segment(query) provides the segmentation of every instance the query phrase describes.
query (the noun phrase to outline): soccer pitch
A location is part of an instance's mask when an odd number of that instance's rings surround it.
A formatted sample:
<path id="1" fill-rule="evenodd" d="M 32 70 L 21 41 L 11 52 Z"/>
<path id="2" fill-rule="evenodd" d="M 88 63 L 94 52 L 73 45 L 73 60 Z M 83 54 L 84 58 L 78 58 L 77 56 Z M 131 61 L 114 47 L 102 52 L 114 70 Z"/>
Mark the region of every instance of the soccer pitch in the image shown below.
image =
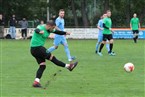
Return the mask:
<path id="1" fill-rule="evenodd" d="M 76 56 L 79 62 L 78 66 L 73 70 L 75 71 L 70 72 L 66 69 L 53 65 L 51 62 L 47 61 L 47 67 L 41 80 L 41 84 L 44 85 L 48 79 L 52 76 L 56 71 L 61 70 L 63 71 L 55 77 L 57 78 L 51 82 L 47 89 L 43 89 L 33 88 L 32 85 L 35 75 L 38 66 L 34 58 L 30 55 L 29 44 L 30 40 L 0 40 L 1 45 L 0 49 L 0 63 L 1 61 L 0 68 L 0 93 L 1 97 L 145 97 L 144 89 L 145 75 L 144 69 L 145 69 L 144 65 L 145 65 L 144 59 L 145 55 L 144 50 L 145 52 L 145 44 L 144 40 L 139 40 L 137 44 L 133 44 L 133 40 L 115 40 L 114 49 L 116 56 L 108 56 L 105 46 L 102 52 L 105 56 L 101 57 L 95 54 L 95 50 L 96 40 L 68 40 L 69 47 L 72 55 Z M 63 46 L 59 46 L 59 48 L 55 51 L 53 53 L 55 56 L 65 62 L 67 62 L 67 58 L 64 51 Z M 131 73 L 126 73 L 123 68 L 124 64 L 128 62 L 132 62 L 135 66 L 135 70 Z M 49 39 L 46 43 L 45 47 L 49 47 L 53 45 L 53 41 Z"/>

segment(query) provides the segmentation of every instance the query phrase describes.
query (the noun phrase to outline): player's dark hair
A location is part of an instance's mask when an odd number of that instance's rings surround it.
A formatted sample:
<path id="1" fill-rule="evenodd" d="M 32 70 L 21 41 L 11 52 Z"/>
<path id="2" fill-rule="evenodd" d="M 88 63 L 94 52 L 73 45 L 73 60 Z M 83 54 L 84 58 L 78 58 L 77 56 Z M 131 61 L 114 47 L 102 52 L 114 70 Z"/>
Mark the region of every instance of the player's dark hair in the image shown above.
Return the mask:
<path id="1" fill-rule="evenodd" d="M 52 20 L 48 20 L 50 21 L 47 21 L 46 25 L 55 26 L 56 25 L 54 21 Z"/>
<path id="2" fill-rule="evenodd" d="M 64 11 L 64 9 L 60 9 L 59 12 Z"/>

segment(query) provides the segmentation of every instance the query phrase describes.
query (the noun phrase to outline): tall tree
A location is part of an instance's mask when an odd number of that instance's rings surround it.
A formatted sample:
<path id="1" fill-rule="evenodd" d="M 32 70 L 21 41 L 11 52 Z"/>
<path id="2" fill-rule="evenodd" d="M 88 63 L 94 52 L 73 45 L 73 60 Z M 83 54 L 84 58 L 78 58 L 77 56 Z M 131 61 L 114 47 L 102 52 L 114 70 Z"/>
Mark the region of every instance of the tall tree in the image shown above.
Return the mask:
<path id="1" fill-rule="evenodd" d="M 33 20 L 37 18 L 39 19 L 44 18 L 42 19 L 46 20 L 46 9 L 48 5 L 49 6 L 50 16 L 50 18 L 52 14 L 58 15 L 58 10 L 62 8 L 65 9 L 66 13 L 65 15 L 66 23 L 67 26 L 77 26 L 75 27 L 81 26 L 86 27 L 91 26 L 95 26 L 97 19 L 99 19 L 100 15 L 104 13 L 104 11 L 108 10 L 109 8 L 112 12 L 112 14 L 113 26 L 118 27 L 116 26 L 123 27 L 129 27 L 129 22 L 133 14 L 133 13 L 137 13 L 139 18 L 142 25 L 145 25 L 145 4 L 145 0 L 49 0 L 49 4 L 47 5 L 46 0 L 25 0 L 25 3 L 24 0 L 0 0 L 0 13 L 3 13 L 5 17 L 5 19 L 7 22 L 12 14 L 16 14 L 16 17 L 20 19 L 23 17 L 25 17 L 29 20 Z M 94 10 L 94 14 L 92 14 L 93 12 L 93 8 Z M 71 1 L 71 3 L 67 3 Z M 71 7 L 71 9 L 69 8 L 67 7 Z M 77 9 L 77 13 L 76 11 Z M 96 12 L 97 10 L 97 14 Z"/>
<path id="2" fill-rule="evenodd" d="M 141 0 L 135 1 L 133 0 L 132 3 L 132 8 L 133 12 L 131 13 L 137 13 L 141 23 L 143 26 L 143 22 L 145 24 L 144 20 L 145 22 L 145 5 L 144 7 L 145 3 L 145 0 Z"/>
<path id="3" fill-rule="evenodd" d="M 71 0 L 72 13 L 74 18 L 75 27 L 78 27 L 78 21 L 76 11 L 75 4 L 74 0 Z"/>
<path id="4" fill-rule="evenodd" d="M 140 20 L 141 26 L 145 21 L 145 6 L 143 6 L 142 9 L 140 16 Z"/>
<path id="5" fill-rule="evenodd" d="M 123 3 L 125 3 L 125 7 L 126 11 L 125 9 L 126 15 L 125 13 L 126 17 L 126 21 L 128 25 L 130 22 L 130 20 L 131 16 L 130 18 L 131 14 L 131 4 L 130 0 L 127 0 Z"/>
<path id="6" fill-rule="evenodd" d="M 87 13 L 86 6 L 86 0 L 81 0 L 81 10 L 83 23 L 84 27 L 88 27 L 89 25 Z"/>
<path id="7" fill-rule="evenodd" d="M 104 0 L 104 12 L 105 12 L 110 9 L 109 4 L 109 0 Z"/>

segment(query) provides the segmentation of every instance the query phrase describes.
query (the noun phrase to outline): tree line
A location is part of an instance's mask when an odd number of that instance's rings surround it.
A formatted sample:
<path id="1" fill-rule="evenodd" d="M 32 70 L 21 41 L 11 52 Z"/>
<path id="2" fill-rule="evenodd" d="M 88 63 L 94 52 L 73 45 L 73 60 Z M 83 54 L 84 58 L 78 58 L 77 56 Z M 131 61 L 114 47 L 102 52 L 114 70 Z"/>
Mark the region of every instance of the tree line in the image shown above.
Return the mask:
<path id="1" fill-rule="evenodd" d="M 54 15 L 58 17 L 58 13 L 59 9 L 64 9 L 66 14 L 65 13 L 66 26 L 69 27 L 95 27 L 97 22 L 102 14 L 105 13 L 106 10 L 110 10 L 112 11 L 112 15 L 113 27 L 129 27 L 129 23 L 131 18 L 132 18 L 133 13 L 137 13 L 140 20 L 142 26 L 144 26 L 145 24 L 145 0 L 49 0 L 48 4 L 47 1 L 48 0 L 0 0 L 0 14 L 1 12 L 4 16 L 6 21 L 8 22 L 9 19 L 12 14 L 15 14 L 18 19 L 20 19 L 24 17 L 28 19 L 26 20 L 33 20 L 37 19 L 46 20 L 47 18 L 47 7 L 49 7 L 50 16 L 50 20 Z"/>

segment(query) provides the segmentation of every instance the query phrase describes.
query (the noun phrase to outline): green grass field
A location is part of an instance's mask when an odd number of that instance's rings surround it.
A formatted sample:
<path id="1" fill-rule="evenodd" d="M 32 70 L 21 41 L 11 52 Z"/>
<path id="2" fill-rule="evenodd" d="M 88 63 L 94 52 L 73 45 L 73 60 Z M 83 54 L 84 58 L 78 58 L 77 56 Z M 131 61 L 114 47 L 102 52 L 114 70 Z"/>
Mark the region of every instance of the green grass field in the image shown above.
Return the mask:
<path id="1" fill-rule="evenodd" d="M 145 97 L 144 89 L 145 75 L 144 69 L 145 69 L 144 65 L 145 65 L 144 59 L 145 55 L 144 50 L 145 52 L 145 46 L 144 40 L 140 40 L 137 44 L 134 44 L 132 40 L 115 40 L 114 50 L 118 56 L 113 57 L 108 55 L 105 46 L 103 52 L 104 56 L 102 58 L 94 53 L 95 49 L 96 40 L 68 40 L 70 51 L 71 49 L 71 54 L 76 56 L 79 61 L 77 68 L 75 68 L 73 72 L 69 72 L 69 71 L 63 68 L 58 67 L 52 64 L 51 62 L 47 61 L 47 68 L 41 80 L 41 84 L 44 85 L 49 78 L 50 80 L 50 76 L 58 70 L 60 69 L 63 71 L 58 75 L 57 75 L 55 80 L 52 81 L 46 90 L 42 89 L 35 88 L 31 87 L 34 80 L 36 70 L 37 70 L 38 66 L 35 60 L 31 55 L 29 51 L 29 40 L 0 40 L 1 44 L 0 51 L 0 82 L 1 80 L 0 89 L 0 93 L 1 97 Z M 64 51 L 63 46 L 60 46 L 57 50 L 53 52 L 55 56 L 65 62 L 67 62 L 67 58 Z M 132 62 L 135 66 L 135 70 L 131 73 L 126 73 L 123 68 L 124 64 L 128 62 Z M 49 40 L 44 47 L 49 47 L 53 45 L 53 41 Z"/>

